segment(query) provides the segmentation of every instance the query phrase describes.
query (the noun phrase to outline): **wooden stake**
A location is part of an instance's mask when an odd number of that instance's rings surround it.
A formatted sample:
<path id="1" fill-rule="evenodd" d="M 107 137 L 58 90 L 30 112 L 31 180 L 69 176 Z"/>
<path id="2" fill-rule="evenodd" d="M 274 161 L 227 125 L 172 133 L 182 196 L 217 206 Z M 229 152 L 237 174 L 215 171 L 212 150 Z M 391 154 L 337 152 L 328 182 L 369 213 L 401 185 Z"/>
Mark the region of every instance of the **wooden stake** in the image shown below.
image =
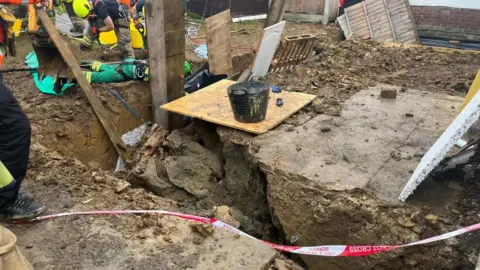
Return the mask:
<path id="1" fill-rule="evenodd" d="M 152 96 L 152 103 L 154 115 L 154 121 L 159 125 L 172 130 L 183 127 L 183 117 L 179 115 L 160 110 L 160 106 L 177 99 L 183 96 L 184 80 L 185 42 L 184 15 L 184 6 L 182 0 L 146 0 L 145 7 L 146 11 L 147 35 L 149 51 L 149 58 L 150 80 Z"/>
<path id="2" fill-rule="evenodd" d="M 114 124 L 109 120 L 111 119 L 97 95 L 86 78 L 75 57 L 67 43 L 65 42 L 53 23 L 45 10 L 41 9 L 36 10 L 39 19 L 43 25 L 65 61 L 72 71 L 78 83 L 83 90 L 98 119 L 99 119 L 117 152 L 124 160 L 129 160 L 130 156 L 119 135 Z"/>
<path id="3" fill-rule="evenodd" d="M 184 0 L 164 0 L 164 10 L 167 11 L 164 15 L 165 23 L 165 38 L 167 78 L 167 91 L 168 103 L 184 96 L 184 73 L 185 51 L 185 19 Z M 181 115 L 173 113 L 169 113 L 169 130 L 172 130 L 182 128 L 184 124 L 184 117 Z"/>
<path id="4" fill-rule="evenodd" d="M 149 61 L 150 83 L 152 98 L 152 108 L 155 123 L 165 128 L 169 128 L 168 117 L 168 112 L 161 110 L 160 106 L 168 103 L 167 88 L 167 80 L 165 47 L 164 2 L 163 0 L 145 0 L 147 37 L 149 52 Z"/>
<path id="5" fill-rule="evenodd" d="M 286 4 L 286 0 L 272 0 L 270 4 L 270 6 L 266 21 L 264 27 L 265 28 L 278 23 L 283 20 L 283 17 L 285 12 Z"/>

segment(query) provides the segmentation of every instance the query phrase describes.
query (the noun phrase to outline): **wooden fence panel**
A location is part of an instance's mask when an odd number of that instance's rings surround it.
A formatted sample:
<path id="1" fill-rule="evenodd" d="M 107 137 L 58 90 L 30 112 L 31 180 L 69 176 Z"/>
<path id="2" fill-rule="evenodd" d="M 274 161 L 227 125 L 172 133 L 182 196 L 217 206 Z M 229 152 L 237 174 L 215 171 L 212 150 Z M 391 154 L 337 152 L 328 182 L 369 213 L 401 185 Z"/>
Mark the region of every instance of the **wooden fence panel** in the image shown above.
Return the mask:
<path id="1" fill-rule="evenodd" d="M 360 39 L 371 38 L 377 41 L 384 42 L 418 43 L 419 39 L 416 30 L 412 14 L 407 0 L 367 0 L 345 9 L 345 15 L 339 16 L 339 22 L 347 37 L 352 36 Z"/>

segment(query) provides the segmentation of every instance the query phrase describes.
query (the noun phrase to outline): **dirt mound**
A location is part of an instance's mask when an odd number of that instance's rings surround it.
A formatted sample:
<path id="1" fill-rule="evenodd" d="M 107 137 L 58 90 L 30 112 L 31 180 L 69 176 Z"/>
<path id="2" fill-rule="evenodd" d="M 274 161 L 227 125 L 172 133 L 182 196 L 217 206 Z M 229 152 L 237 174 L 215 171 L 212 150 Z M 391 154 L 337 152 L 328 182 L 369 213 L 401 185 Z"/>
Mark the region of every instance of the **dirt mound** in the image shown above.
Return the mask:
<path id="1" fill-rule="evenodd" d="M 362 89 L 382 83 L 405 88 L 418 89 L 436 92 L 441 91 L 453 95 L 464 95 L 473 81 L 480 65 L 480 54 L 470 53 L 439 53 L 430 48 L 388 48 L 379 43 L 370 40 L 356 41 L 324 42 L 320 40 L 314 49 L 315 57 L 298 66 L 295 70 L 283 73 L 274 73 L 269 76 L 269 81 L 279 85 L 285 90 L 304 92 L 317 95 L 324 105 L 317 108 L 318 112 L 323 113 L 328 107 L 339 107 L 340 103 Z"/>
<path id="2" fill-rule="evenodd" d="M 249 269 L 266 269 L 277 256 L 276 252 L 262 243 L 235 236 L 221 230 L 208 230 L 208 234 L 198 230 L 196 224 L 178 218 L 150 215 L 131 216 L 81 217 L 62 218 L 33 225 L 8 226 L 19 236 L 19 244 L 36 269 L 127 269 L 140 267 L 144 269 L 177 269 L 194 268 L 209 269 L 213 268 L 228 269 L 232 265 L 242 265 Z M 37 200 L 47 205 L 52 212 L 101 210 L 112 209 L 158 209 L 183 212 L 206 216 L 213 216 L 213 212 L 191 211 L 179 208 L 175 202 L 159 197 L 147 192 L 142 188 L 131 188 L 122 180 L 104 171 L 98 171 L 84 165 L 77 159 L 66 157 L 35 143 L 32 147 L 31 165 L 25 187 L 36 196 Z"/>

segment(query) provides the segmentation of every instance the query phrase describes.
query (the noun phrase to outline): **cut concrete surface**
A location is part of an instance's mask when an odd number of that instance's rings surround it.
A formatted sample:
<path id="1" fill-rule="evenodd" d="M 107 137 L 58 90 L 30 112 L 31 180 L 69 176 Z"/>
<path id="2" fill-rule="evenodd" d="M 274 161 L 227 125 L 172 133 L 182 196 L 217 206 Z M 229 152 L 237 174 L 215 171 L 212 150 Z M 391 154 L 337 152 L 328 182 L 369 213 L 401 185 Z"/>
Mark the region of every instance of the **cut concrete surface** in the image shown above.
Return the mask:
<path id="1" fill-rule="evenodd" d="M 374 189 L 377 196 L 391 201 L 395 201 L 421 157 L 456 116 L 456 108 L 461 105 L 461 99 L 453 97 L 412 90 L 402 93 L 395 99 L 381 99 L 379 87 L 357 93 L 346 102 L 340 117 L 325 115 L 319 115 L 302 126 L 296 127 L 292 132 L 286 125 L 253 140 L 255 144 L 261 146 L 259 151 L 255 156 L 261 163 L 295 175 L 300 175 L 327 189 L 333 190 Z"/>

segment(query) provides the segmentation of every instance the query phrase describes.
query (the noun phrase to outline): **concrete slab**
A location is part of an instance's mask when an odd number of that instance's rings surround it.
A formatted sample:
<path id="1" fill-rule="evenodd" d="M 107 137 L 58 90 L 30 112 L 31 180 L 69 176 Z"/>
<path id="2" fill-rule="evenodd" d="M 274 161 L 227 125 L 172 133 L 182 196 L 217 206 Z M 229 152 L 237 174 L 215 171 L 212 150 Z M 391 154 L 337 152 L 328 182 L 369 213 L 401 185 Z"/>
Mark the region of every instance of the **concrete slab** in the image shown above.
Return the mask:
<path id="1" fill-rule="evenodd" d="M 287 125 L 283 125 L 268 133 L 254 138 L 254 144 L 260 146 L 258 153 L 253 153 L 261 165 L 278 169 L 289 174 L 302 176 L 310 180 L 309 185 L 315 184 L 325 190 L 350 190 L 358 188 L 374 191 L 379 198 L 393 202 L 398 202 L 397 198 L 422 156 L 457 115 L 457 108 L 461 105 L 462 99 L 445 95 L 436 94 L 414 90 L 409 90 L 398 95 L 397 99 L 384 99 L 379 97 L 381 86 L 359 92 L 346 102 L 340 117 L 320 115 L 301 126 L 296 127 L 291 132 Z"/>

